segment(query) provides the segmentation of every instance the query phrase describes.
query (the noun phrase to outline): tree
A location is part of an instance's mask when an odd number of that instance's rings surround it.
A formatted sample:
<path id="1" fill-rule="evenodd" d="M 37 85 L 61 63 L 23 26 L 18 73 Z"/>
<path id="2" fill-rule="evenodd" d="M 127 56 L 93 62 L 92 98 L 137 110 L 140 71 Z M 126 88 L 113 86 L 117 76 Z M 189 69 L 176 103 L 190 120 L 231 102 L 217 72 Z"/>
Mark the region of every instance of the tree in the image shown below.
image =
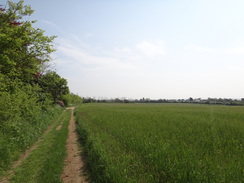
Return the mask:
<path id="1" fill-rule="evenodd" d="M 45 93 L 49 93 L 52 97 L 53 100 L 55 101 L 63 95 L 69 94 L 69 89 L 67 85 L 67 80 L 59 76 L 56 72 L 52 71 L 48 71 L 45 75 L 40 76 L 38 80 L 38 83 Z"/>
<path id="2" fill-rule="evenodd" d="M 71 93 L 70 94 L 62 95 L 59 99 L 64 102 L 65 106 L 70 106 L 79 105 L 83 102 L 81 97 L 75 94 Z"/>
<path id="3" fill-rule="evenodd" d="M 36 21 L 24 21 L 24 17 L 32 15 L 33 11 L 30 6 L 24 5 L 23 6 L 24 0 L 22 0 L 17 3 L 14 3 L 8 0 L 8 9 L 0 8 L 0 68 L 0 72 L 6 76 L 11 79 L 18 79 L 23 82 L 27 83 L 31 83 L 35 78 L 39 76 L 42 71 L 43 64 L 50 61 L 50 53 L 54 51 L 53 47 L 52 42 L 55 36 L 47 37 L 49 36 L 44 36 L 44 31 L 40 29 L 33 28 L 32 25 Z"/>
<path id="4" fill-rule="evenodd" d="M 44 65 L 50 61 L 50 54 L 54 51 L 52 42 L 55 36 L 48 37 L 44 35 L 44 31 L 32 26 L 35 21 L 28 21 L 25 17 L 29 16 L 34 12 L 30 6 L 24 5 L 24 0 L 20 0 L 18 3 L 14 3 L 8 0 L 8 5 L 6 9 L 3 9 L 0 5 L 0 77 L 1 81 L 0 85 L 1 86 L 0 96 L 9 92 L 10 94 L 15 93 L 15 90 L 19 90 L 22 88 L 29 87 L 28 85 L 35 87 L 36 95 L 40 98 L 36 100 L 44 102 L 47 95 L 44 93 L 50 94 L 52 100 L 55 100 L 62 95 L 69 93 L 69 91 L 66 80 L 54 72 L 49 72 L 44 75 Z"/>
<path id="5" fill-rule="evenodd" d="M 190 96 L 189 101 L 192 102 L 193 100 L 192 96 L 191 98 Z"/>

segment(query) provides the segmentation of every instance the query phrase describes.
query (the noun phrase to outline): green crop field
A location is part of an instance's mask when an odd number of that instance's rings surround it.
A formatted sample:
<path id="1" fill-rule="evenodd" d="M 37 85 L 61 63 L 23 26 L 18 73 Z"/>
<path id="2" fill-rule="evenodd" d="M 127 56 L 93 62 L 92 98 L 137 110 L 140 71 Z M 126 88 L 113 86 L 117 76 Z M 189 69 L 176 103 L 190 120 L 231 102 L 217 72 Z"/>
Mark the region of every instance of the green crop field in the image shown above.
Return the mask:
<path id="1" fill-rule="evenodd" d="M 170 182 L 228 182 L 239 183 L 244 182 L 244 107 L 232 106 L 204 105 L 176 104 L 85 104 L 76 109 L 75 113 L 78 125 L 77 130 L 84 147 L 87 158 L 88 168 L 92 175 L 92 179 L 96 182 L 127 183 L 133 182 L 137 183 Z"/>

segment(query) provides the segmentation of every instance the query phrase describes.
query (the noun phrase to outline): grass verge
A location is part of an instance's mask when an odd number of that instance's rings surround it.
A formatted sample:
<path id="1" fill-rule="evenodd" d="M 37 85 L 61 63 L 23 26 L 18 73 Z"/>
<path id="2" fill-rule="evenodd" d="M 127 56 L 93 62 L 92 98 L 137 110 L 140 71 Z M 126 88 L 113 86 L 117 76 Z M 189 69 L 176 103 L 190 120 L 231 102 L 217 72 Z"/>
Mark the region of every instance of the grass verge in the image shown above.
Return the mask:
<path id="1" fill-rule="evenodd" d="M 40 114 L 36 115 L 32 121 L 28 121 L 23 119 L 22 120 L 9 122 L 10 121 L 4 122 L 9 125 L 1 126 L 0 127 L 0 178 L 6 174 L 6 171 L 8 171 L 14 161 L 18 159 L 21 154 L 35 142 L 38 141 L 37 140 L 54 120 L 58 118 L 62 111 L 61 107 L 55 106 L 57 107 L 51 107 L 44 111 Z"/>
<path id="2" fill-rule="evenodd" d="M 25 182 L 32 183 L 41 182 L 39 183 L 48 182 L 61 182 L 60 176 L 61 176 L 64 164 L 64 160 L 66 155 L 66 141 L 68 133 L 68 126 L 70 119 L 71 114 L 69 110 L 63 112 L 61 116 L 52 129 L 48 133 L 44 135 L 38 146 L 30 155 L 23 164 L 16 169 L 15 173 L 10 182 Z M 56 128 L 62 124 L 62 128 Z"/>

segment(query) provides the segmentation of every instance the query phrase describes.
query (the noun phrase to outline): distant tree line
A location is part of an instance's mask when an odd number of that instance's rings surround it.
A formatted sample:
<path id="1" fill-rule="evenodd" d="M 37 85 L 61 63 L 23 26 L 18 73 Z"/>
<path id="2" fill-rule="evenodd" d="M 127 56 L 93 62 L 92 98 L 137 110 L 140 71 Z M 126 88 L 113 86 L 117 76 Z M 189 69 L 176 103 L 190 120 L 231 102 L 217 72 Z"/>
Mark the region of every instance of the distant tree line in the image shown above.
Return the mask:
<path id="1" fill-rule="evenodd" d="M 98 99 L 87 97 L 88 98 L 83 98 L 83 103 L 184 103 L 203 104 L 212 104 L 231 105 L 244 105 L 244 98 L 237 100 L 239 99 L 221 98 L 210 98 L 204 99 L 198 98 L 194 99 L 191 97 L 187 99 L 151 99 L 147 98 L 137 99 L 121 99 L 117 98 L 111 99 Z"/>

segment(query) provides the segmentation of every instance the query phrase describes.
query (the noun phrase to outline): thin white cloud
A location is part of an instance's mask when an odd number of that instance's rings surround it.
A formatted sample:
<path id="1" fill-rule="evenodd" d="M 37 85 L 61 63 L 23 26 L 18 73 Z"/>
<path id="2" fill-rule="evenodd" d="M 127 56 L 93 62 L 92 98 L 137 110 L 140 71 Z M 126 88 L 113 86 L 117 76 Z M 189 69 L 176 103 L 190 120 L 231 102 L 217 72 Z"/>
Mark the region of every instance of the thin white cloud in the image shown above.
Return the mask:
<path id="1" fill-rule="evenodd" d="M 240 54 L 244 54 L 244 47 L 237 47 L 224 49 L 222 48 L 214 48 L 199 46 L 194 44 L 190 44 L 186 46 L 185 45 L 184 50 L 197 52 L 208 53 L 213 53 L 222 55 L 229 54 L 237 55 Z"/>
<path id="2" fill-rule="evenodd" d="M 148 56 L 152 56 L 165 55 L 167 53 L 164 45 L 162 41 L 161 41 L 154 43 L 146 41 L 144 41 L 136 45 L 136 49 L 140 51 L 142 53 Z"/>
<path id="3" fill-rule="evenodd" d="M 184 47 L 186 48 L 184 48 L 185 50 L 194 51 L 205 52 L 209 53 L 214 52 L 214 49 L 207 47 L 199 46 L 194 44 L 190 44 Z"/>
<path id="4" fill-rule="evenodd" d="M 64 33 L 64 31 L 60 26 L 53 22 L 46 20 L 40 20 L 40 22 L 48 26 L 48 27 L 52 27 L 57 30 L 61 33 Z"/>
<path id="5" fill-rule="evenodd" d="M 142 59 L 142 55 L 137 53 L 135 49 L 133 47 L 129 48 L 130 47 L 126 47 L 120 48 L 116 47 L 111 50 L 109 50 L 105 51 L 106 54 L 116 58 L 119 58 L 121 61 L 126 62 L 132 62 L 137 61 Z"/>
<path id="6" fill-rule="evenodd" d="M 147 42 L 146 44 L 139 44 L 120 48 L 118 47 L 108 50 L 86 44 L 79 38 L 72 35 L 73 39 L 58 38 L 58 43 L 56 56 L 60 57 L 59 62 L 59 70 L 62 74 L 62 76 L 68 79 L 68 82 L 72 91 L 80 91 L 82 95 L 95 93 L 99 91 L 103 96 L 113 96 L 113 93 L 120 93 L 123 91 L 128 89 L 128 95 L 132 90 L 136 90 L 139 85 L 145 86 L 142 83 L 150 78 L 154 77 L 154 73 L 150 72 L 150 66 L 152 61 L 157 62 L 166 51 L 159 50 L 159 47 L 165 50 L 160 44 Z M 142 50 L 148 46 L 151 52 L 147 53 L 138 50 L 137 45 L 140 45 L 144 46 Z M 113 90 L 107 89 L 113 87 Z M 82 86 L 78 83 L 82 83 Z M 155 50 L 151 49 L 155 48 Z"/>
<path id="7" fill-rule="evenodd" d="M 87 65 L 96 66 L 102 66 L 111 64 L 116 63 L 119 61 L 115 58 L 113 58 L 102 56 L 96 56 L 92 55 L 88 52 L 77 47 L 69 45 L 63 45 L 65 46 L 61 46 L 58 48 L 60 52 L 62 52 L 63 55 L 70 58 L 74 61 L 78 63 Z"/>
<path id="8" fill-rule="evenodd" d="M 120 65 L 128 63 L 132 65 L 133 64 L 151 63 L 151 57 L 159 57 L 166 54 L 165 48 L 163 45 L 162 41 L 154 43 L 144 41 L 134 46 L 120 48 L 116 47 L 111 50 L 106 50 L 88 45 L 78 37 L 72 34 L 73 42 L 64 38 L 60 38 L 59 41 L 58 52 L 62 55 L 70 58 L 75 62 L 82 64 L 89 65 L 94 67 L 98 67 L 112 65 Z M 136 65 L 136 67 L 141 67 L 140 65 Z"/>
<path id="9" fill-rule="evenodd" d="M 233 48 L 226 51 L 227 54 L 244 54 L 244 47 L 235 47 L 237 48 Z"/>
<path id="10" fill-rule="evenodd" d="M 45 20 L 41 20 L 41 22 L 55 27 L 56 26 L 58 26 L 56 24 L 50 21 Z"/>
<path id="11" fill-rule="evenodd" d="M 134 71 L 139 72 L 139 65 L 130 61 L 134 59 L 130 49 L 115 49 L 108 51 L 94 47 L 92 47 L 84 43 L 80 40 L 73 42 L 69 40 L 65 39 L 59 39 L 59 45 L 57 49 L 59 54 L 62 58 L 61 63 L 66 67 L 70 67 L 75 71 L 81 68 L 86 71 L 107 72 L 115 71 L 122 72 L 128 72 L 126 71 L 132 72 Z M 138 57 L 135 54 L 134 57 Z"/>
<path id="12" fill-rule="evenodd" d="M 150 63 L 153 61 L 164 60 L 162 59 L 167 52 L 166 53 L 166 49 L 163 43 L 163 41 L 153 42 L 143 41 L 139 43 L 129 47 L 130 46 L 124 47 L 116 47 L 111 50 L 104 50 L 104 53 L 110 56 L 120 59 L 120 61 L 127 62 L 135 63 L 136 62 L 141 65 L 144 64 Z"/>
<path id="13" fill-rule="evenodd" d="M 93 33 L 89 32 L 86 32 L 84 36 L 84 38 L 87 38 L 85 39 L 89 38 L 93 36 Z"/>

